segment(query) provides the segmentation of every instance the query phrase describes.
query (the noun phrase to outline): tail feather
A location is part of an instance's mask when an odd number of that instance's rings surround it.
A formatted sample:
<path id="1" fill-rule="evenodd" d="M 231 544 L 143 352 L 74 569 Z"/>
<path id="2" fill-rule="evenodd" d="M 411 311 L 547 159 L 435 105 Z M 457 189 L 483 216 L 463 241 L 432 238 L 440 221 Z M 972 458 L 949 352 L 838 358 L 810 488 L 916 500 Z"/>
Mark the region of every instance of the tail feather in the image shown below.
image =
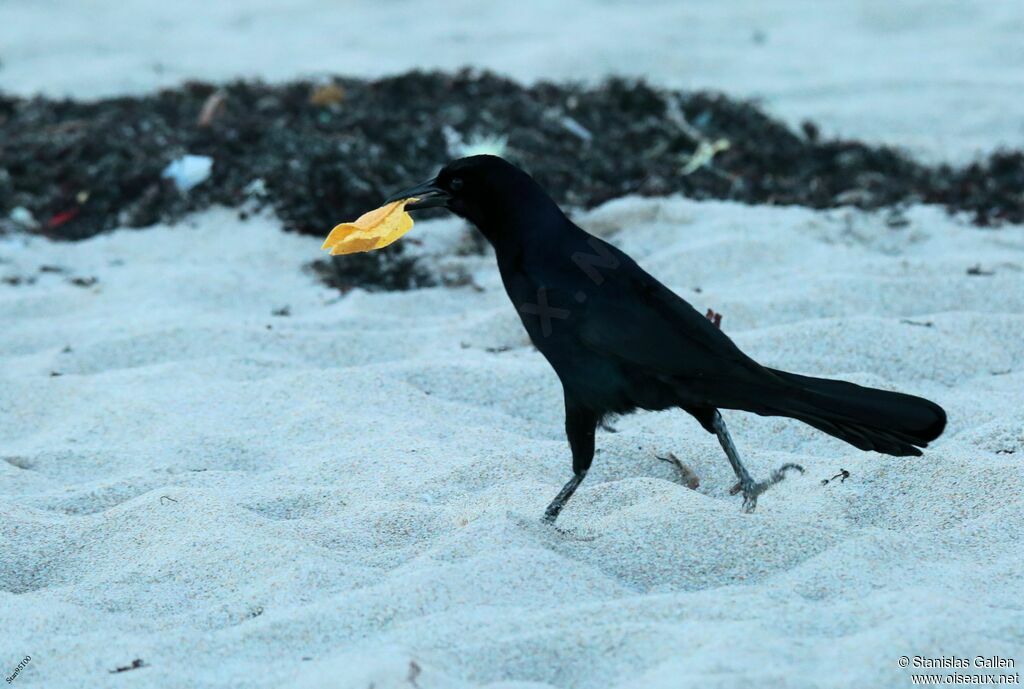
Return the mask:
<path id="1" fill-rule="evenodd" d="M 946 425 L 946 413 L 939 405 L 920 397 L 865 387 L 844 381 L 815 378 L 769 369 L 771 373 L 787 384 L 784 389 L 777 390 L 764 401 L 764 409 L 752 411 L 795 418 L 864 450 L 870 450 L 896 456 L 914 456 L 922 454 L 920 449 L 941 435 Z"/>

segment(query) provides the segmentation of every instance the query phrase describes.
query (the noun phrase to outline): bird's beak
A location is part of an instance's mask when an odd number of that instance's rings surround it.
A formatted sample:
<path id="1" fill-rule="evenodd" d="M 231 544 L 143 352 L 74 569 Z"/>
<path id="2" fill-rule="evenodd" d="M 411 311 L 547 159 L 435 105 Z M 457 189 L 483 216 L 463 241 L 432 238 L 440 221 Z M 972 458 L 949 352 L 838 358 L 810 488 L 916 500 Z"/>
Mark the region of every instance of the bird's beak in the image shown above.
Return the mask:
<path id="1" fill-rule="evenodd" d="M 438 207 L 445 207 L 450 197 L 449 193 L 437 185 L 436 177 L 416 186 L 398 192 L 390 196 L 385 202 L 388 203 L 408 198 L 416 198 L 417 200 L 406 205 L 405 209 L 410 211 Z"/>

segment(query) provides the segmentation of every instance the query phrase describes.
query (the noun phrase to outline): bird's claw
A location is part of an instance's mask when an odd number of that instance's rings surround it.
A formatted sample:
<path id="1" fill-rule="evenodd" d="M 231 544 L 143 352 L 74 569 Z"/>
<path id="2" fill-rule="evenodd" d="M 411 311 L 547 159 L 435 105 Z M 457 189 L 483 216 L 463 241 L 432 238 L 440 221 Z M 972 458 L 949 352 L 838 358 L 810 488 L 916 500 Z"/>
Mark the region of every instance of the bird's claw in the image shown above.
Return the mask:
<path id="1" fill-rule="evenodd" d="M 730 495 L 734 495 L 742 491 L 743 497 L 742 511 L 745 513 L 751 513 L 755 511 L 758 497 L 772 485 L 771 480 L 758 482 L 752 480 L 747 482 L 737 482 L 730 490 Z"/>
<path id="2" fill-rule="evenodd" d="M 801 465 L 793 463 L 786 463 L 773 471 L 767 480 L 758 482 L 751 480 L 737 482 L 730 490 L 730 496 L 742 492 L 744 498 L 742 507 L 743 513 L 751 513 L 755 511 L 758 497 L 772 486 L 785 479 L 787 471 L 794 470 L 802 474 L 806 471 Z"/>

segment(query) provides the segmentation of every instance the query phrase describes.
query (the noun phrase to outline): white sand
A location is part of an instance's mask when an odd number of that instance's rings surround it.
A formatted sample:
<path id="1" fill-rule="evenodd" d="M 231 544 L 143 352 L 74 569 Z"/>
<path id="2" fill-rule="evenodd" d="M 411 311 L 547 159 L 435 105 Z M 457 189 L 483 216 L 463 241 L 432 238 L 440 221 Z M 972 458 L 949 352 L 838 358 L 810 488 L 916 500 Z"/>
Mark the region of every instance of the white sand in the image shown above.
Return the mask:
<path id="1" fill-rule="evenodd" d="M 277 80 L 326 73 L 378 76 L 416 68 L 487 67 L 526 81 L 542 78 L 596 80 L 611 73 L 644 77 L 664 85 L 722 90 L 743 98 L 761 97 L 770 110 L 793 124 L 812 117 L 826 132 L 897 144 L 925 157 L 963 160 L 999 145 L 1024 146 L 1024 3 L 1019 0 L 750 0 L 655 1 L 531 0 L 506 1 L 282 0 L 3 0 L 0 4 L 0 89 L 22 93 L 70 94 L 82 97 L 141 92 L 195 78 L 218 80 L 249 75 Z"/>
<path id="2" fill-rule="evenodd" d="M 1024 662 L 1021 529 L 1024 525 L 1024 228 L 983 231 L 933 209 L 910 209 L 907 228 L 889 228 L 883 215 L 624 199 L 578 218 L 614 241 L 696 306 L 724 312 L 724 327 L 747 351 L 769 365 L 927 395 L 949 410 L 949 431 L 924 457 L 901 459 L 863 453 L 792 421 L 727 414 L 736 441 L 758 476 L 786 460 L 803 463 L 809 472 L 766 493 L 755 515 L 741 515 L 728 465 L 716 442 L 683 413 L 641 414 L 619 419 L 617 434 L 601 433 L 594 469 L 554 529 L 539 524 L 542 509 L 570 474 L 557 378 L 526 341 L 489 257 L 451 258 L 464 229 L 457 220 L 424 222 L 411 234 L 446 263 L 472 272 L 483 291 L 444 288 L 339 298 L 300 270 L 318 251 L 318 239 L 282 234 L 273 218 L 240 223 L 229 210 L 212 210 L 179 227 L 119 232 L 74 245 L 14 237 L 0 241 L 0 276 L 37 276 L 35 285 L 0 286 L 0 643 L 4 673 L 31 654 L 16 687 L 407 687 L 411 661 L 422 689 L 465 687 L 905 687 L 911 681 L 898 656 L 1000 655 Z M 656 455 L 671 451 L 688 463 L 702 480 L 699 491 L 688 490 Z M 846 483 L 818 484 L 842 468 L 853 473 Z M 70 276 L 99 278 L 91 289 L 70 285 Z M 111 675 L 138 657 L 147 668 Z M 66 266 L 69 274 L 37 273 L 41 265 Z M 975 264 L 995 275 L 968 276 Z"/>

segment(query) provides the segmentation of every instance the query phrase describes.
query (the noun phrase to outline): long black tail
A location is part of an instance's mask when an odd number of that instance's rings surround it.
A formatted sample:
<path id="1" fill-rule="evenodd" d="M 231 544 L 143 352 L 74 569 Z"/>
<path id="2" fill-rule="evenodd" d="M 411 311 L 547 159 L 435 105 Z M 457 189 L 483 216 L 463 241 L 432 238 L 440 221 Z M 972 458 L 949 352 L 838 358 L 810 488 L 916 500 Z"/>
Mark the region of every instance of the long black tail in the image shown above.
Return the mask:
<path id="1" fill-rule="evenodd" d="M 808 377 L 771 369 L 767 369 L 788 384 L 764 402 L 770 414 L 795 418 L 863 450 L 870 450 L 896 456 L 921 456 L 920 447 L 925 447 L 942 433 L 946 424 L 946 413 L 940 406 L 928 400 L 915 396 L 860 386 L 849 382 Z"/>

